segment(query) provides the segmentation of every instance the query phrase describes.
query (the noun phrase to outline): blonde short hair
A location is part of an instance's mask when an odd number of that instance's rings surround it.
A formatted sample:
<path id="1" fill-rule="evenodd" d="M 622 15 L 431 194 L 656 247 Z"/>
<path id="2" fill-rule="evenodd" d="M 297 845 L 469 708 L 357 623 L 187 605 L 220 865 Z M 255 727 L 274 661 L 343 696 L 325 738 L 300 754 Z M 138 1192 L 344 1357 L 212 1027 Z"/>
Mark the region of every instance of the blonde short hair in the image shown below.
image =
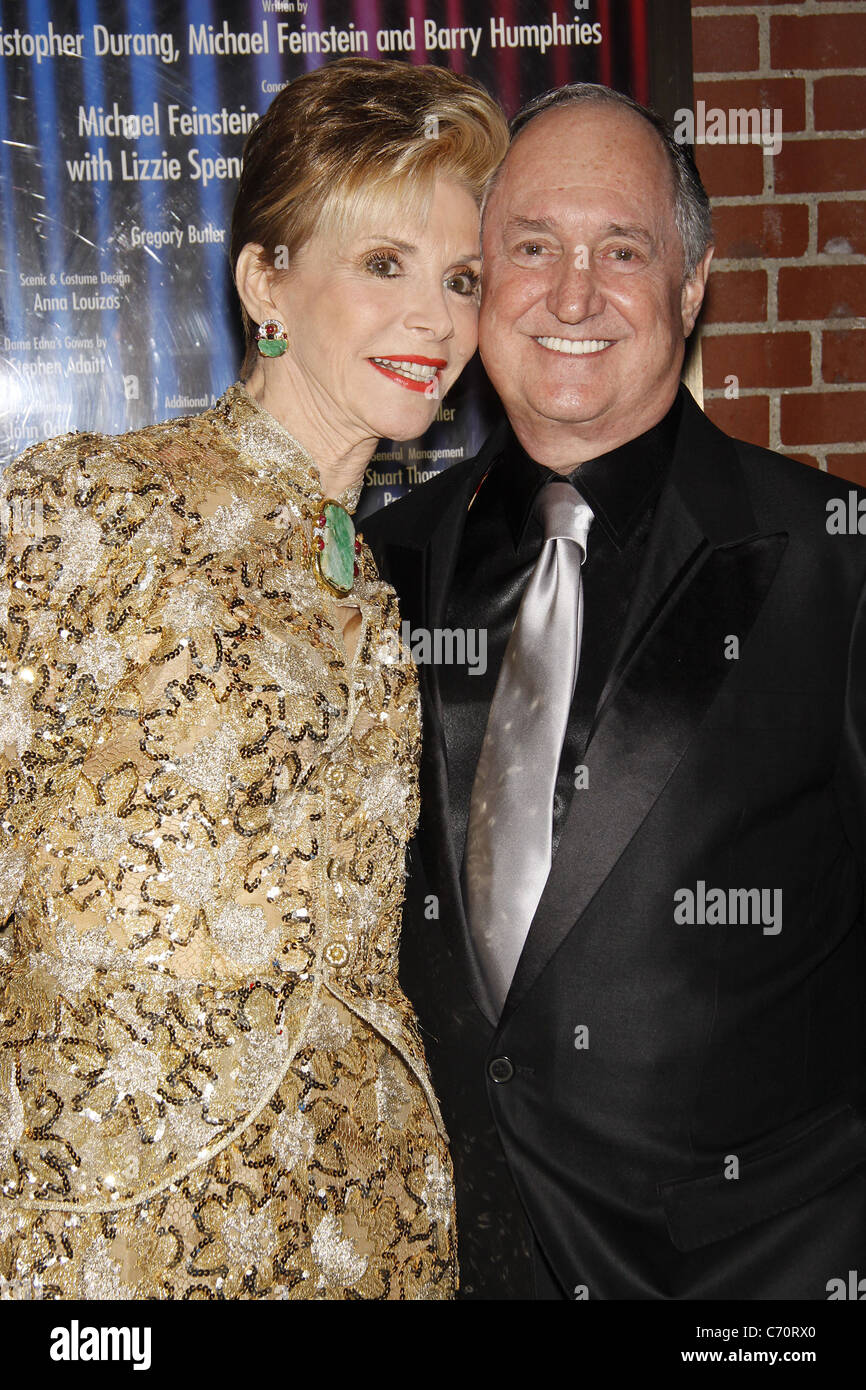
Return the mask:
<path id="1" fill-rule="evenodd" d="M 250 132 L 244 149 L 242 173 L 232 218 L 230 256 L 233 275 L 243 246 L 250 243 L 262 246 L 266 265 L 290 263 L 292 258 L 317 230 L 347 231 L 383 207 L 423 215 L 436 179 L 445 176 L 463 185 L 479 206 L 487 183 L 508 150 L 508 130 L 501 108 L 480 83 L 444 68 L 349 57 L 308 72 L 285 86 Z M 255 358 L 255 326 L 243 310 L 247 368 Z"/>

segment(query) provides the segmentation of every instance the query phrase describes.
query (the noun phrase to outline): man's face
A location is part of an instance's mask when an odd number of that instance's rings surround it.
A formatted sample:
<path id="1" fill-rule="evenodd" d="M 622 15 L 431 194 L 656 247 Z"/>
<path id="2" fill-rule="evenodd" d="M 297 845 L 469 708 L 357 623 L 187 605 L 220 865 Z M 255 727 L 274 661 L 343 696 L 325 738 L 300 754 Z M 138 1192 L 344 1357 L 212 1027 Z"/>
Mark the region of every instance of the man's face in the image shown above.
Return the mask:
<path id="1" fill-rule="evenodd" d="M 648 429 L 663 416 L 676 394 L 687 337 L 700 307 L 711 251 L 690 281 L 683 282 L 683 250 L 674 220 L 672 176 L 665 153 L 651 127 L 634 113 L 607 104 L 556 108 L 536 118 L 516 140 L 485 214 L 480 348 L 485 367 L 523 444 L 542 462 L 565 467 L 614 447 Z"/>

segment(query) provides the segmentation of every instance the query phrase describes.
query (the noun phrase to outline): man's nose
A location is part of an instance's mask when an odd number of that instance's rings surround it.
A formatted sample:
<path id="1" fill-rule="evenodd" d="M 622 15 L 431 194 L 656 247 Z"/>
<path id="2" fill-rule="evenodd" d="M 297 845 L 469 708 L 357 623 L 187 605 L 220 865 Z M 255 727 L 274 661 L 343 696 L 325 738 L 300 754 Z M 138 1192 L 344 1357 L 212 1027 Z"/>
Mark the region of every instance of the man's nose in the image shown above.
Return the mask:
<path id="1" fill-rule="evenodd" d="M 578 323 L 601 312 L 604 306 L 604 297 L 596 280 L 592 265 L 580 247 L 574 256 L 565 255 L 556 267 L 556 272 L 547 297 L 547 307 L 561 321 L 567 323 Z"/>

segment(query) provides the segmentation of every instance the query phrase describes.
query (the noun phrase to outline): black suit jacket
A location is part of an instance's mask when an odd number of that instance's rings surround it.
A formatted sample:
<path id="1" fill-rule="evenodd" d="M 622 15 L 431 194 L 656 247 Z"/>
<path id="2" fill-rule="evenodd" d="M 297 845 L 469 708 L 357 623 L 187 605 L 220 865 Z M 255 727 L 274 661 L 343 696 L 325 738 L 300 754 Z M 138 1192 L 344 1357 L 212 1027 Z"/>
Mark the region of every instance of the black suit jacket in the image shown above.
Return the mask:
<path id="1" fill-rule="evenodd" d="M 866 1271 L 866 585 L 864 537 L 827 533 L 827 502 L 852 486 L 720 433 L 689 398 L 610 677 L 600 698 L 585 758 L 590 785 L 575 792 L 553 864 L 499 1023 L 485 1019 L 449 829 L 448 759 L 435 666 L 421 667 L 424 720 L 420 823 L 404 923 L 402 979 L 426 1032 L 429 1059 L 454 1145 L 458 1184 L 472 1182 L 473 1130 L 489 1106 L 520 1201 L 562 1297 L 676 1299 L 825 1299 L 828 1280 Z M 365 523 L 365 534 L 412 627 L 441 627 L 468 505 L 497 448 L 495 435 L 477 458 L 453 467 Z M 677 921 L 686 889 L 699 901 L 713 888 L 724 890 L 727 920 Z M 766 889 L 765 904 L 782 904 L 781 930 L 769 924 L 737 889 Z"/>

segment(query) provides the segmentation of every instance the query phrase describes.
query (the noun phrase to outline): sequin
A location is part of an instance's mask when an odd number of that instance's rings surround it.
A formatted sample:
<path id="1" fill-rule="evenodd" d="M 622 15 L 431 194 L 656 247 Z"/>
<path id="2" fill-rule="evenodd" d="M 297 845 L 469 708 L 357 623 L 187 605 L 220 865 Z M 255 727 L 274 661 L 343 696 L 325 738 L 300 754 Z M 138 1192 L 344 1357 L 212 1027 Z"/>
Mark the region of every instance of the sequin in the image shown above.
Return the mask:
<path id="1" fill-rule="evenodd" d="M 200 532 L 199 545 L 218 552 L 236 549 L 243 544 L 255 521 L 254 513 L 246 502 L 237 499 L 231 504 L 218 507 L 212 516 L 205 519 Z"/>
<path id="2" fill-rule="evenodd" d="M 216 596 L 201 584 L 187 583 L 173 588 L 164 607 L 162 617 L 167 626 L 173 627 L 182 633 L 197 627 L 207 627 L 219 613 L 219 604 Z"/>
<path id="3" fill-rule="evenodd" d="M 0 1068 L 0 1164 L 6 1164 L 11 1158 L 24 1132 L 25 1126 L 24 1107 L 11 1068 L 6 1064 Z"/>
<path id="4" fill-rule="evenodd" d="M 105 1069 L 105 1079 L 112 1084 L 119 1098 L 141 1091 L 156 1095 L 162 1076 L 162 1068 L 159 1058 L 147 1048 L 135 1043 L 128 1043 L 125 1047 L 114 1055 Z"/>
<path id="5" fill-rule="evenodd" d="M 204 849 L 187 849 L 178 855 L 170 871 L 170 880 L 174 892 L 182 901 L 191 906 L 199 905 L 207 900 L 219 878 L 219 865 L 211 851 Z"/>
<path id="6" fill-rule="evenodd" d="M 351 1238 L 343 1235 L 338 1218 L 328 1213 L 319 1223 L 312 1241 L 312 1251 L 315 1263 L 320 1272 L 319 1285 L 335 1289 L 347 1288 L 358 1281 L 366 1269 L 367 1259 L 357 1254 Z"/>
<path id="7" fill-rule="evenodd" d="M 24 683 L 12 676 L 0 677 L 0 746 L 13 745 L 20 757 L 31 744 L 33 737 L 33 730 L 30 716 L 31 698 Z"/>
<path id="8" fill-rule="evenodd" d="M 211 925 L 211 933 L 224 954 L 247 970 L 268 964 L 276 948 L 278 939 L 278 927 L 269 926 L 263 909 L 259 907 L 246 907 L 235 904 L 228 904 Z"/>
<path id="9" fill-rule="evenodd" d="M 357 654 L 348 663 L 337 604 L 309 572 L 311 525 L 323 498 L 312 461 L 240 387 L 232 387 L 213 410 L 115 439 L 74 435 L 36 447 L 6 471 L 5 485 L 43 508 L 44 548 L 13 532 L 6 537 L 0 591 L 9 595 L 5 651 L 1 652 L 0 892 L 5 918 L 0 988 L 0 1293 L 11 1298 L 453 1298 L 457 1282 L 453 1222 L 445 1220 L 450 1157 L 417 1026 L 396 978 L 405 848 L 416 824 L 420 729 L 417 677 L 405 651 L 384 665 L 374 654 L 400 630 L 397 602 L 363 547 L 351 600 L 362 616 Z M 42 634 L 30 651 L 19 651 L 23 631 Z"/>
<path id="10" fill-rule="evenodd" d="M 376 1099 L 379 1118 L 381 1122 L 399 1130 L 405 1124 L 412 1105 L 411 1091 L 407 1084 L 405 1068 L 396 1057 L 386 1054 L 382 1059 L 376 1081 Z"/>
<path id="11" fill-rule="evenodd" d="M 71 1000 L 76 1000 L 90 985 L 97 970 L 105 970 L 111 965 L 116 953 L 116 948 L 102 927 L 95 927 L 82 935 L 73 924 L 62 923 L 55 928 L 56 949 L 34 953 L 32 957 L 33 965 L 55 979 L 60 992 Z"/>
<path id="12" fill-rule="evenodd" d="M 290 1172 L 301 1162 L 312 1157 L 315 1145 L 315 1132 L 309 1119 L 302 1111 L 290 1112 L 284 1111 L 271 1133 L 271 1146 L 281 1165 Z"/>
<path id="13" fill-rule="evenodd" d="M 352 1028 L 350 1019 L 335 1003 L 320 1003 L 312 1013 L 308 1025 L 308 1038 L 313 1045 L 326 1051 L 337 1051 L 348 1046 L 352 1036 Z"/>
<path id="14" fill-rule="evenodd" d="M 86 584 L 99 569 L 101 554 L 102 529 L 97 520 L 79 508 L 70 508 L 60 517 L 60 533 L 61 537 L 60 560 L 55 582 L 57 591 L 61 594 L 65 594 L 78 585 Z"/>
<path id="15" fill-rule="evenodd" d="M 427 1155 L 425 1159 L 425 1168 L 426 1180 L 421 1197 L 433 1222 L 442 1223 L 446 1228 L 451 1225 L 454 1199 L 453 1184 L 449 1173 L 434 1155 Z"/>
<path id="16" fill-rule="evenodd" d="M 272 1214 L 266 1210 L 252 1213 L 242 1209 L 230 1214 L 222 1226 L 221 1235 L 230 1262 L 243 1271 L 267 1259 L 272 1239 Z"/>
<path id="17" fill-rule="evenodd" d="M 113 638 L 102 632 L 97 632 L 83 641 L 76 654 L 76 659 L 79 670 L 83 673 L 92 676 L 99 687 L 112 686 L 117 683 L 123 673 L 125 661 L 120 644 Z"/>
<path id="18" fill-rule="evenodd" d="M 134 1293 L 125 1284 L 121 1277 L 121 1267 L 119 1262 L 111 1257 L 108 1241 L 103 1237 L 99 1237 L 90 1244 L 84 1253 L 81 1270 L 81 1297 L 88 1300 L 120 1300 L 129 1299 Z"/>
<path id="19" fill-rule="evenodd" d="M 96 812 L 78 818 L 77 829 L 80 848 L 98 859 L 111 859 L 127 843 L 130 831 L 129 825 L 116 816 L 107 813 Z"/>
<path id="20" fill-rule="evenodd" d="M 27 865 L 27 857 L 24 851 L 16 846 L 0 850 L 0 904 L 4 917 L 8 915 L 22 887 Z"/>
<path id="21" fill-rule="evenodd" d="M 182 756 L 178 759 L 178 768 L 183 778 L 192 786 L 208 793 L 216 794 L 224 791 L 233 766 L 239 757 L 239 742 L 234 732 L 229 726 L 222 726 L 212 735 L 201 739 L 193 752 Z"/>

